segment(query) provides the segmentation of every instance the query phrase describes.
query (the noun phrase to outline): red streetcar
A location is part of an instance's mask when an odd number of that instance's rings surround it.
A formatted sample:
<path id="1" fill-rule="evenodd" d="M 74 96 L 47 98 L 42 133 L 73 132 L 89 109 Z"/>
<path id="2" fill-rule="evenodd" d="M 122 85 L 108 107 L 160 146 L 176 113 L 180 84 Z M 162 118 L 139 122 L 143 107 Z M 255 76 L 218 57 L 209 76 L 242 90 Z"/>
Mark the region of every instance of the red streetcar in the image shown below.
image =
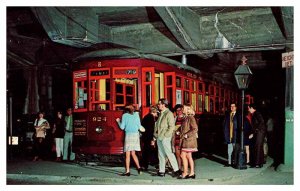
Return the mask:
<path id="1" fill-rule="evenodd" d="M 196 69 L 178 62 L 167 60 L 163 62 L 139 58 L 137 59 L 121 59 L 103 60 L 87 61 L 74 65 L 73 78 L 74 130 L 73 150 L 78 154 L 83 154 L 118 155 L 123 153 L 123 141 L 124 133 L 119 128 L 115 120 L 117 117 L 121 117 L 124 106 L 128 103 L 133 103 L 140 112 L 141 118 L 148 113 L 150 106 L 156 104 L 159 98 L 166 98 L 170 101 L 170 106 L 173 107 L 177 104 L 191 103 L 194 107 L 197 114 L 208 113 L 218 115 L 223 115 L 226 107 L 232 101 L 237 101 L 238 97 L 238 93 L 234 88 L 217 81 L 211 75 L 205 74 Z"/>

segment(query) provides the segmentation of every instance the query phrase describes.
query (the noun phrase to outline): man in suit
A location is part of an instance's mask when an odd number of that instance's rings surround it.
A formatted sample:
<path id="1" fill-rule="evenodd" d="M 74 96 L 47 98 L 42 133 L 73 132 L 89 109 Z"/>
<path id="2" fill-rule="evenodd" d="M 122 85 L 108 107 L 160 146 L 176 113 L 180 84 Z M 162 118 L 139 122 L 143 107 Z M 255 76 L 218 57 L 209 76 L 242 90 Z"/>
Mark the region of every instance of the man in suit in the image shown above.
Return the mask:
<path id="1" fill-rule="evenodd" d="M 252 126 L 252 132 L 249 136 L 250 139 L 253 139 L 253 143 L 254 143 L 250 149 L 252 152 L 250 155 L 250 161 L 251 165 L 250 168 L 260 168 L 263 166 L 264 162 L 264 150 L 263 148 L 265 135 L 266 133 L 266 128 L 264 120 L 262 114 L 258 111 L 257 110 L 257 106 L 254 104 L 250 104 L 248 107 L 248 111 L 252 114 L 252 118 L 251 122 Z"/>
<path id="2" fill-rule="evenodd" d="M 165 172 L 166 158 L 167 157 L 174 171 L 174 176 L 179 176 L 180 174 L 177 161 L 175 156 L 173 152 L 172 151 L 171 140 L 175 130 L 175 122 L 173 113 L 167 108 L 168 106 L 168 100 L 164 98 L 163 98 L 159 100 L 158 104 L 158 108 L 161 112 L 161 113 L 155 125 L 152 144 L 154 144 L 154 141 L 157 141 L 158 150 L 159 166 L 159 171 L 157 175 L 162 177 L 165 176 Z"/>
<path id="3" fill-rule="evenodd" d="M 224 131 L 224 135 L 225 141 L 227 145 L 227 149 L 228 157 L 227 156 L 228 162 L 223 166 L 228 167 L 232 165 L 231 160 L 232 162 L 232 153 L 234 149 L 236 142 L 237 144 L 238 138 L 239 120 L 239 115 L 237 112 L 237 107 L 235 103 L 231 103 L 230 108 L 231 111 L 227 113 L 226 113 L 223 125 Z"/>

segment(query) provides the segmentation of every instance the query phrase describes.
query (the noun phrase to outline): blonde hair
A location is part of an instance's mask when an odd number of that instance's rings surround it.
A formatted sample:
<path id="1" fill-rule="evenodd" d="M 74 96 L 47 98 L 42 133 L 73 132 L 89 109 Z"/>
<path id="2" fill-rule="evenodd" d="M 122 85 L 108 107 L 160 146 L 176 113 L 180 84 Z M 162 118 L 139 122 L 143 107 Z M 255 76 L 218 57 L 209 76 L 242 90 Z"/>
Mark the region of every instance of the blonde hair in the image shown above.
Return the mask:
<path id="1" fill-rule="evenodd" d="M 152 105 L 154 106 L 151 106 L 149 110 L 150 110 L 150 113 L 157 113 L 158 110 L 156 106 Z"/>
<path id="2" fill-rule="evenodd" d="M 183 108 L 183 113 L 186 115 L 194 116 L 195 115 L 195 111 L 192 105 L 190 104 L 185 104 Z"/>

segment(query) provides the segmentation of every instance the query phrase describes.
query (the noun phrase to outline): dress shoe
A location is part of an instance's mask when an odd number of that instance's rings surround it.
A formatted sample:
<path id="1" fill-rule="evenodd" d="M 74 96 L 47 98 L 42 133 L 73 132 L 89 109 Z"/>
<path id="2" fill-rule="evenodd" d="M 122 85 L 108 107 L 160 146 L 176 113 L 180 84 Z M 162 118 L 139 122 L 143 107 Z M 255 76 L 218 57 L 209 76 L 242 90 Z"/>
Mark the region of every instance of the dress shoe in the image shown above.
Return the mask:
<path id="1" fill-rule="evenodd" d="M 165 175 L 165 173 L 159 172 L 158 171 L 157 176 L 164 177 Z"/>
<path id="2" fill-rule="evenodd" d="M 260 165 L 256 165 L 255 168 L 262 168 L 263 165 L 261 163 Z"/>
<path id="3" fill-rule="evenodd" d="M 125 172 L 127 173 L 122 173 L 121 176 L 130 176 L 130 172 Z"/>
<path id="4" fill-rule="evenodd" d="M 182 173 L 182 171 L 180 170 L 178 170 L 173 173 L 173 177 L 177 177 L 181 175 Z"/>
<path id="5" fill-rule="evenodd" d="M 58 162 L 60 162 L 61 161 L 61 157 L 57 157 L 55 161 Z"/>
<path id="6" fill-rule="evenodd" d="M 230 164 L 225 164 L 224 167 L 230 167 L 232 165 Z"/>
<path id="7" fill-rule="evenodd" d="M 192 175 L 188 175 L 187 178 L 190 179 L 195 179 L 196 175 L 194 174 Z"/>
<path id="8" fill-rule="evenodd" d="M 141 167 L 137 169 L 138 173 L 138 174 L 142 174 L 143 168 L 141 168 Z"/>
<path id="9" fill-rule="evenodd" d="M 35 156 L 32 161 L 38 161 L 39 159 L 39 157 L 37 156 Z"/>
<path id="10" fill-rule="evenodd" d="M 178 179 L 188 179 L 190 177 L 187 175 L 185 176 L 181 175 L 176 178 Z"/>

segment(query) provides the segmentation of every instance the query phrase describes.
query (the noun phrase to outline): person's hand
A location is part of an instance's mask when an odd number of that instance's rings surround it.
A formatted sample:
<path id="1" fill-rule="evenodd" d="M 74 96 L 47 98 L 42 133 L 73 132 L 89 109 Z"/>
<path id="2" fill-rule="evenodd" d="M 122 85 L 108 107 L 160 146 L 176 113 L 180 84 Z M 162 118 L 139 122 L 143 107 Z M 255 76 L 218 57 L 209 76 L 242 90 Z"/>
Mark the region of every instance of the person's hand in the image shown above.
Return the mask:
<path id="1" fill-rule="evenodd" d="M 116 122 L 120 122 L 120 118 L 116 118 Z"/>
<path id="2" fill-rule="evenodd" d="M 176 135 L 180 135 L 180 131 L 176 131 Z"/>
<path id="3" fill-rule="evenodd" d="M 184 138 L 188 138 L 188 135 L 186 134 L 185 133 Z"/>
<path id="4" fill-rule="evenodd" d="M 249 137 L 249 139 L 252 139 L 253 138 L 253 134 L 250 134 Z"/>
<path id="5" fill-rule="evenodd" d="M 155 141 L 153 139 L 150 144 L 151 146 L 155 147 Z"/>

